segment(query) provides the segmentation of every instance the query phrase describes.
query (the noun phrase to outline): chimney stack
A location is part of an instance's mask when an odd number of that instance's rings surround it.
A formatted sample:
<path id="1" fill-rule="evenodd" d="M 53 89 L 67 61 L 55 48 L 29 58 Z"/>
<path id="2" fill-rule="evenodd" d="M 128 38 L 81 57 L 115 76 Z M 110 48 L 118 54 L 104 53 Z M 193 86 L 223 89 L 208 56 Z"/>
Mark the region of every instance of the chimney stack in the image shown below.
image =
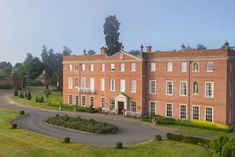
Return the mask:
<path id="1" fill-rule="evenodd" d="M 152 46 L 149 44 L 150 45 L 146 46 L 146 51 L 147 53 L 151 53 L 152 51 Z"/>
<path id="2" fill-rule="evenodd" d="M 101 54 L 106 54 L 107 50 L 106 47 L 101 47 L 100 50 Z"/>

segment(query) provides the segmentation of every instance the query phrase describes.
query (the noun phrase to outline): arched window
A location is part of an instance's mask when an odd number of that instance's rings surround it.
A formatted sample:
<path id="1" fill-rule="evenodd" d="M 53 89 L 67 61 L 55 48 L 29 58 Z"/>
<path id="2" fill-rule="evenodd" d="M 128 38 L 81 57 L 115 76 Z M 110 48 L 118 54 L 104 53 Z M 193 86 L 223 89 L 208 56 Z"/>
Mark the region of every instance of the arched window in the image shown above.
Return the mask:
<path id="1" fill-rule="evenodd" d="M 78 71 L 78 65 L 75 65 L 75 71 Z"/>
<path id="2" fill-rule="evenodd" d="M 194 63 L 193 66 L 193 72 L 199 72 L 199 63 Z"/>
<path id="3" fill-rule="evenodd" d="M 79 79 L 75 78 L 75 87 L 78 87 L 78 80 Z"/>
<path id="4" fill-rule="evenodd" d="M 199 87 L 198 82 L 194 82 L 193 85 L 193 95 L 198 95 Z"/>

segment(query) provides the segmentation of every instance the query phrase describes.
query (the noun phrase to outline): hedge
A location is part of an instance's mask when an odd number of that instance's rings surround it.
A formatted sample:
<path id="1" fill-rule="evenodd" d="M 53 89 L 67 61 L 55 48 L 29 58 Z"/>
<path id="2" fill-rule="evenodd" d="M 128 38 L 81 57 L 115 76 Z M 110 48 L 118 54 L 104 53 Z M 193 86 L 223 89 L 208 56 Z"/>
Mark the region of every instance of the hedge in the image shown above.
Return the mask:
<path id="1" fill-rule="evenodd" d="M 108 123 L 95 121 L 94 119 L 83 119 L 79 117 L 76 118 L 67 116 L 68 115 L 62 116 L 56 115 L 56 117 L 52 117 L 47 120 L 47 123 L 54 125 L 65 127 L 77 130 L 79 130 L 87 132 L 100 134 L 111 133 L 115 133 L 118 131 L 118 127 L 117 127 L 114 125 Z"/>
<path id="2" fill-rule="evenodd" d="M 0 85 L 0 89 L 12 89 L 14 87 L 11 85 Z"/>
<path id="3" fill-rule="evenodd" d="M 198 145 L 203 145 L 201 146 L 209 145 L 210 141 L 210 140 L 203 138 L 198 137 L 186 136 L 181 134 L 179 135 L 180 134 L 167 133 L 167 139 L 170 140 L 182 142 L 187 143 Z"/>

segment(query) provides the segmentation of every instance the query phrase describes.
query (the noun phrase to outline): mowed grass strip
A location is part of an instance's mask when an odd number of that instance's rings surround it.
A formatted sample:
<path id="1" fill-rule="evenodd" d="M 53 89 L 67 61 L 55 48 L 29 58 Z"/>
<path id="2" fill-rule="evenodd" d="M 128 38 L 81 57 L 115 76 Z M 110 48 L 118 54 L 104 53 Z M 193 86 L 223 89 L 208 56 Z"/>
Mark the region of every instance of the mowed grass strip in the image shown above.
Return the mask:
<path id="1" fill-rule="evenodd" d="M 0 156 L 9 157 L 47 157 L 79 157 L 77 156 L 86 157 L 94 157 L 98 156 L 109 157 L 118 157 L 122 156 L 129 157 L 150 157 L 154 156 L 165 157 L 210 157 L 209 153 L 201 147 L 194 145 L 181 143 L 170 141 L 160 141 L 162 142 L 155 141 L 151 141 L 141 144 L 130 146 L 124 146 L 125 148 L 120 150 L 112 148 L 102 147 L 97 147 L 79 144 L 77 143 L 67 144 L 63 144 L 61 139 L 52 138 L 45 135 L 40 134 L 25 130 L 19 129 L 11 129 L 9 124 L 11 120 L 18 117 L 20 113 L 4 109 L 0 109 L 0 139 L 1 143 L 0 152 Z M 114 141 L 114 144 L 118 141 Z"/>

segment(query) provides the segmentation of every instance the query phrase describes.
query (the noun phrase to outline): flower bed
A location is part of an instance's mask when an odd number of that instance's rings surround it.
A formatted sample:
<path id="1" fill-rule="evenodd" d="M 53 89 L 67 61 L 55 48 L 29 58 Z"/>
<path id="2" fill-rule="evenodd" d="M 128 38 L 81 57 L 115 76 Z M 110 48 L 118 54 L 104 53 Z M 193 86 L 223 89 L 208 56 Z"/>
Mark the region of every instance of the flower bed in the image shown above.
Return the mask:
<path id="1" fill-rule="evenodd" d="M 89 119 L 91 120 L 85 119 L 83 119 L 79 117 L 76 118 L 67 116 L 68 115 L 62 116 L 57 115 L 56 117 L 52 117 L 47 120 L 47 123 L 54 125 L 65 127 L 77 130 L 79 130 L 87 132 L 101 134 L 112 133 L 112 134 L 117 132 L 119 128 L 114 125 L 108 123 L 95 121 L 94 119 Z"/>

